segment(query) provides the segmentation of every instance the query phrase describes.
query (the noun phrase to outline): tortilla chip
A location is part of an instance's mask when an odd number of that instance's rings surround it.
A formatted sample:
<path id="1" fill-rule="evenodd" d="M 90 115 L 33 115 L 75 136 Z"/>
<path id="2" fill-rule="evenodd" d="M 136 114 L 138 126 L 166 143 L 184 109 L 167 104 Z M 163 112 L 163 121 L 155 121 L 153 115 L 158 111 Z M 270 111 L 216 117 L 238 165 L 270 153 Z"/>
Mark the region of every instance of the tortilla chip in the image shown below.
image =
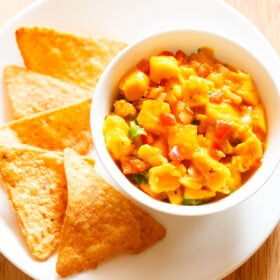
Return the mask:
<path id="1" fill-rule="evenodd" d="M 16 32 L 16 40 L 25 64 L 28 69 L 40 73 L 52 76 L 56 78 L 67 82 L 71 82 L 85 89 L 90 90 L 94 88 L 101 74 L 109 62 L 125 47 L 124 43 L 119 42 L 102 38 L 91 38 L 76 36 L 72 34 L 64 33 L 51 29 L 43 27 L 21 27 Z"/>
<path id="2" fill-rule="evenodd" d="M 11 64 L 4 69 L 4 88 L 8 97 L 10 98 L 15 119 L 17 119 L 48 110 L 61 107 L 75 103 L 86 98 L 90 98 L 92 94 L 92 91 L 87 91 L 76 86 L 45 75 L 42 75 Z"/>
<path id="3" fill-rule="evenodd" d="M 67 179 L 68 189 L 68 203 L 64 222 L 61 234 L 61 240 L 58 251 L 58 257 L 56 267 L 57 273 L 62 277 L 91 268 L 95 268 L 101 262 L 117 254 L 126 252 L 133 253 L 138 253 L 151 246 L 165 236 L 166 232 L 165 228 L 146 212 L 139 207 L 108 184 L 95 172 L 93 166 L 81 159 L 75 152 L 70 149 L 65 149 L 65 171 Z"/>
<path id="4" fill-rule="evenodd" d="M 76 104 L 70 105 L 63 108 L 51 110 L 8 123 L 0 128 L 0 144 L 5 145 L 26 144 L 37 147 L 53 151 L 63 151 L 66 147 L 70 147 L 77 151 L 80 154 L 87 154 L 92 144 L 92 141 L 90 129 L 90 113 L 91 99 L 86 99 Z"/>
<path id="5" fill-rule="evenodd" d="M 15 131 L 14 131 L 8 127 L 2 127 L 0 130 L 0 145 L 8 146 L 12 146 L 16 145 L 21 144 L 21 142 L 17 135 Z"/>
<path id="6" fill-rule="evenodd" d="M 28 247 L 33 257 L 39 261 L 43 261 L 49 258 L 54 252 L 58 246 L 60 233 L 66 208 L 67 200 L 67 193 L 65 173 L 64 171 L 63 156 L 56 153 L 28 147 L 23 145 L 16 147 L 8 147 L 0 146 L 0 178 L 8 195 L 10 201 L 17 215 L 21 230 L 27 242 Z"/>

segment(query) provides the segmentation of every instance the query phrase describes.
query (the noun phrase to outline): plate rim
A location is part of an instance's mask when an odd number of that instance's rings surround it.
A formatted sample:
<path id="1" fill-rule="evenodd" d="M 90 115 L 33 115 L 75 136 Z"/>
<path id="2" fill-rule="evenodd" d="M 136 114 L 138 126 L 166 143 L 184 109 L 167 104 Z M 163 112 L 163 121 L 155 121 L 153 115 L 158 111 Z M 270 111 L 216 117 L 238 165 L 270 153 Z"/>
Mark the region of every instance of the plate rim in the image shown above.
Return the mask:
<path id="1" fill-rule="evenodd" d="M 270 51 L 277 59 L 279 65 L 279 55 L 262 32 L 247 18 L 240 12 L 228 3 L 222 0 L 209 0 L 215 2 L 223 7 L 240 18 L 244 22 L 251 27 L 254 31 L 270 49 Z M 0 30 L 0 37 L 13 25 L 19 20 L 45 3 L 54 2 L 53 0 L 36 0 L 28 5 L 11 18 L 7 22 L 3 24 Z M 253 252 L 244 259 L 235 264 L 230 268 L 226 271 L 222 272 L 213 279 L 219 279 L 228 275 L 234 271 L 251 257 L 254 253 L 258 251 L 265 241 L 271 234 L 279 222 L 280 220 L 280 214 L 277 222 L 276 221 L 267 235 L 263 236 L 261 244 L 256 248 L 254 248 Z M 36 275 L 34 275 L 28 271 L 23 267 L 18 265 L 18 263 L 12 259 L 10 259 L 7 253 L 3 251 L 0 246 L 0 253 L 6 258 L 20 270 L 22 271 L 27 275 L 36 279 Z M 69 280 L 71 278 L 64 278 Z"/>

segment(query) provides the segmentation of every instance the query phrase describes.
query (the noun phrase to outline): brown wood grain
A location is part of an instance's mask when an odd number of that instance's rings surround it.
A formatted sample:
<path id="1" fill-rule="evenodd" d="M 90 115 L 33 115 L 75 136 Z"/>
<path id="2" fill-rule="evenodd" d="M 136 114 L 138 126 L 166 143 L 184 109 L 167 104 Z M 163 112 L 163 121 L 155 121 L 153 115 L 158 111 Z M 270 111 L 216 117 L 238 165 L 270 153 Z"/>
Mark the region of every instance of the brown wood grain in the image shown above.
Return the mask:
<path id="1" fill-rule="evenodd" d="M 249 260 L 223 280 L 280 280 L 280 222 L 269 238 L 262 246 Z M 276 51 L 280 54 L 280 0 L 226 0 L 226 2 L 237 8 L 242 13 L 246 16 L 259 28 L 272 44 Z M 34 1 L 35 0 L 0 0 L 0 27 L 9 19 L 25 6 Z M 20 271 L 0 254 L 0 280 L 30 280 L 32 279 Z"/>
<path id="2" fill-rule="evenodd" d="M 280 280 L 280 222 L 272 234 L 259 250 L 244 264 L 230 275 L 223 280 Z M 236 8 L 254 23 L 266 37 L 270 42 L 276 51 L 280 54 L 280 10 L 280 0 L 227 0 L 225 1 Z"/>
<path id="3" fill-rule="evenodd" d="M 280 0 L 226 0 L 225 2 L 229 3 L 238 10 L 256 25 L 260 30 L 266 37 L 270 42 L 278 53 L 280 55 L 280 38 L 279 34 L 280 24 Z"/>

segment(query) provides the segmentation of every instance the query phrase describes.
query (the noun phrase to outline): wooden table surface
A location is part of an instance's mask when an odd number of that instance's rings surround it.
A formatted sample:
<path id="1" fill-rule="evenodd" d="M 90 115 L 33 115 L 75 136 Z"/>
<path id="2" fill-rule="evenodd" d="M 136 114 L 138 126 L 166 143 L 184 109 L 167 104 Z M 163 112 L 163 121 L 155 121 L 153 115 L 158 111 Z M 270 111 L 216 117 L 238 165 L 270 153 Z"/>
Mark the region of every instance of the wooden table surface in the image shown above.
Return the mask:
<path id="1" fill-rule="evenodd" d="M 280 280 L 280 222 L 269 238 L 262 246 L 248 261 L 223 280 Z M 280 54 L 280 0 L 225 0 L 230 4 L 235 7 L 251 20 L 263 33 L 268 39 L 279 54 Z M 0 0 L 0 27 L 8 20 L 24 7 L 35 0 Z M 0 280 L 29 280 L 32 279 L 21 272 L 0 254 Z"/>

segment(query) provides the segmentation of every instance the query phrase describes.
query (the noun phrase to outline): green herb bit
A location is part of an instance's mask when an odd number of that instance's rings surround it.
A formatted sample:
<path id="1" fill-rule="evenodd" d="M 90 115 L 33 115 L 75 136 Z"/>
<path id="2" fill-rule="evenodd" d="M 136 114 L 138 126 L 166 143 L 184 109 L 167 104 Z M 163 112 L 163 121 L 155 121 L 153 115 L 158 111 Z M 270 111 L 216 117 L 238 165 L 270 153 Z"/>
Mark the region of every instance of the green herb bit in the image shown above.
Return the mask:
<path id="1" fill-rule="evenodd" d="M 141 185 L 139 184 L 143 183 L 147 184 L 149 180 L 148 179 L 148 173 L 146 172 L 142 173 L 134 174 L 129 175 L 129 178 L 132 182 L 133 183 L 137 185 Z"/>
<path id="2" fill-rule="evenodd" d="M 200 125 L 201 121 L 196 119 L 192 121 L 191 124 L 196 125 Z"/>
<path id="3" fill-rule="evenodd" d="M 199 205 L 210 201 L 210 199 L 191 199 L 183 198 L 183 205 Z"/>
<path id="4" fill-rule="evenodd" d="M 128 131 L 129 134 L 132 139 L 135 139 L 141 135 L 146 135 L 146 131 L 143 129 L 145 128 L 143 128 L 138 125 L 134 125 L 130 127 Z"/>

